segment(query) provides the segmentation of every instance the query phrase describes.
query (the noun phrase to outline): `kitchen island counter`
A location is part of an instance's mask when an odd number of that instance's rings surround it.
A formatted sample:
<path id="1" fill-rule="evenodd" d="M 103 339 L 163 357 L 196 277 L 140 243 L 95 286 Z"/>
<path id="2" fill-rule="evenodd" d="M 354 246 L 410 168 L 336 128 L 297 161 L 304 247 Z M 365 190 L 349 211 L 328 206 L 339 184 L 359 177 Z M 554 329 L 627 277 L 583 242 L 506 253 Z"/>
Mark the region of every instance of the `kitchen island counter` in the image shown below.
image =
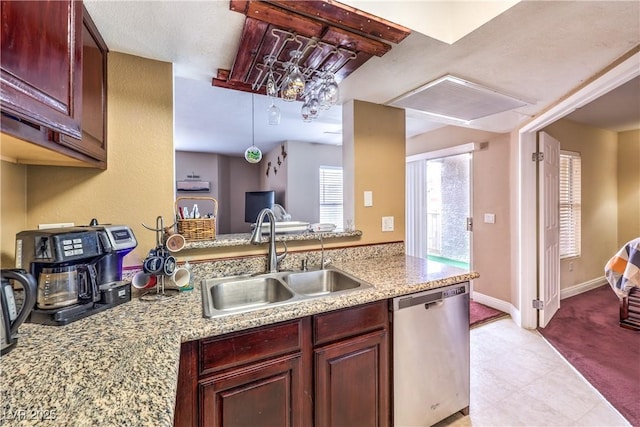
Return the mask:
<path id="1" fill-rule="evenodd" d="M 15 349 L 1 359 L 3 378 L 1 391 L 2 401 L 1 425 L 102 426 L 172 426 L 176 392 L 181 343 L 187 341 L 256 327 L 444 286 L 474 279 L 478 274 L 442 264 L 404 255 L 335 262 L 334 266 L 373 285 L 369 289 L 303 301 L 293 304 L 211 319 L 203 318 L 200 287 L 161 301 L 147 302 L 137 299 L 62 327 L 21 324 L 19 341 Z"/>

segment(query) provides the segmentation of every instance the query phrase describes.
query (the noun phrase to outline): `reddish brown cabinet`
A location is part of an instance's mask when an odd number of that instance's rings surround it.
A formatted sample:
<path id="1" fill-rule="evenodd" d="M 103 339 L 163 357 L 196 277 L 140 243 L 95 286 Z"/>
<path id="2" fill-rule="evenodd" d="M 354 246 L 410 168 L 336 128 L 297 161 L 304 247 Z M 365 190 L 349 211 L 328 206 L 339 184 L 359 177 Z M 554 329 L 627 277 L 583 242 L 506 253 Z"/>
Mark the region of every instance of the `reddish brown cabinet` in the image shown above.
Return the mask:
<path id="1" fill-rule="evenodd" d="M 261 425 L 270 426 L 304 426 L 301 401 L 304 391 L 302 371 L 303 365 L 301 353 L 291 356 L 283 357 L 270 361 L 266 361 L 212 376 L 199 382 L 201 425 L 209 427 L 220 427 Z"/>
<path id="2" fill-rule="evenodd" d="M 384 301 L 314 316 L 314 392 L 314 427 L 345 426 L 380 427 L 389 425 L 390 417 L 388 319 L 388 304 Z"/>
<path id="3" fill-rule="evenodd" d="M 387 301 L 381 301 L 239 332 L 184 343 L 182 347 L 174 426 L 215 426 L 220 427 L 256 425 L 297 426 L 388 426 L 390 418 L 389 361 L 389 318 Z"/>
<path id="4" fill-rule="evenodd" d="M 57 132 L 78 138 L 81 136 L 82 98 L 81 90 L 82 86 L 82 2 L 69 0 L 53 1 L 2 1 L 1 6 L 2 19 L 1 42 L 2 55 L 0 77 L 3 109 Z"/>
<path id="5" fill-rule="evenodd" d="M 106 149 L 107 137 L 107 58 L 108 50 L 107 46 L 90 16 L 83 6 L 82 60 L 82 126 L 80 139 L 61 134 L 57 142 L 89 157 L 96 160 L 98 166 L 106 167 L 107 153 Z"/>
<path id="6" fill-rule="evenodd" d="M 311 408 L 309 399 L 311 388 L 310 317 L 295 320 L 186 343 L 182 345 L 174 425 L 179 426 L 247 426 L 251 425 L 296 426 L 311 426 Z"/>
<path id="7" fill-rule="evenodd" d="M 1 3 L 2 22 L 1 37 L 0 95 L 2 115 L 2 132 L 17 138 L 10 140 L 12 153 L 29 153 L 32 149 L 27 146 L 33 144 L 72 159 L 68 162 L 60 161 L 58 156 L 52 156 L 50 164 L 77 165 L 106 168 L 107 56 L 107 47 L 85 8 L 80 0 L 22 1 L 3 1 Z M 22 163 L 32 163 L 28 156 L 20 156 Z M 34 164 L 43 164 L 40 157 Z"/>

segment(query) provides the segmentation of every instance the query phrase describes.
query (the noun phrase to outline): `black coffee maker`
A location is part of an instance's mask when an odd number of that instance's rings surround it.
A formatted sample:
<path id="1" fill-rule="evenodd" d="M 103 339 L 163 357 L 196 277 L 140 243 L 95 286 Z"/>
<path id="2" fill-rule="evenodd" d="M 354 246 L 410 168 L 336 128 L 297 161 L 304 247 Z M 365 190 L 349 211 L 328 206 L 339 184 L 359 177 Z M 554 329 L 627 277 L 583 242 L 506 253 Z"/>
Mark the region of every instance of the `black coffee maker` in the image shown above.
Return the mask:
<path id="1" fill-rule="evenodd" d="M 52 325 L 64 325 L 131 300 L 131 284 L 122 280 L 122 262 L 124 257 L 138 245 L 131 228 L 123 225 L 99 225 L 94 220 L 90 226 L 21 231 L 16 236 L 16 267 L 27 269 L 38 282 L 36 304 L 29 317 L 28 322 Z"/>

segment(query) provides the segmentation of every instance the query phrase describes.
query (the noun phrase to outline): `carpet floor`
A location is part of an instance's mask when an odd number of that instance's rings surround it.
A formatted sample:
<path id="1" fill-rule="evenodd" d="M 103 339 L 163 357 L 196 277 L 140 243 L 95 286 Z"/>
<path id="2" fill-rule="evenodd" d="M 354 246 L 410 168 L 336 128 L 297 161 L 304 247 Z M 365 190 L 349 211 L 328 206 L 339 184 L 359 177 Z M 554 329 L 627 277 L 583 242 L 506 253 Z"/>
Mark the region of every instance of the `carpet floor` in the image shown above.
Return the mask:
<path id="1" fill-rule="evenodd" d="M 563 300 L 560 309 L 545 328 L 538 329 L 548 342 L 561 354 L 634 426 L 640 426 L 640 333 L 619 327 L 619 300 L 608 284 Z"/>
<path id="2" fill-rule="evenodd" d="M 470 327 L 477 326 L 503 317 L 510 316 L 506 313 L 479 303 L 475 301 L 471 300 L 470 303 Z"/>

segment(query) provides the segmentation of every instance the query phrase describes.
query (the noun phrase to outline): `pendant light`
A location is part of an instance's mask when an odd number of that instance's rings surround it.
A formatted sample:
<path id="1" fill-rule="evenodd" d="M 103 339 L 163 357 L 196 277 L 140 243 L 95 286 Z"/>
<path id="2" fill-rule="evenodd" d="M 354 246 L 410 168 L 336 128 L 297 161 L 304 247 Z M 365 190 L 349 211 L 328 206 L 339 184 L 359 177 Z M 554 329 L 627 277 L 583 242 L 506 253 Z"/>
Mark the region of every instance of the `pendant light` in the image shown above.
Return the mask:
<path id="1" fill-rule="evenodd" d="M 252 145 L 245 150 L 245 160 L 250 163 L 258 163 L 262 158 L 262 153 L 260 149 L 255 146 L 255 138 L 254 115 L 254 94 L 252 93 L 251 97 L 252 103 L 251 113 L 252 125 Z"/>

